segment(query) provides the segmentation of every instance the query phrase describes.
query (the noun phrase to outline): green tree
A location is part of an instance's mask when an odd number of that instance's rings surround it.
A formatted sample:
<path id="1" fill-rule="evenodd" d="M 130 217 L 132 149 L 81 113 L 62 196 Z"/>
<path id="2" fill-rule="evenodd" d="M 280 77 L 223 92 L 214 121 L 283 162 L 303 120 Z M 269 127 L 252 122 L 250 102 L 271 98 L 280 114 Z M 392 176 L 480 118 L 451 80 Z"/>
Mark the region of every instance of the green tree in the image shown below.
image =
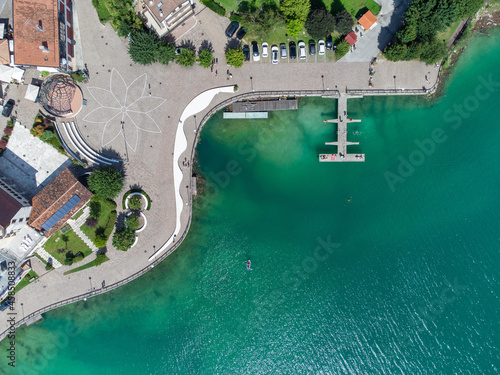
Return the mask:
<path id="1" fill-rule="evenodd" d="M 406 60 L 406 56 L 408 55 L 408 48 L 406 44 L 398 43 L 394 43 L 389 46 L 388 46 L 384 49 L 383 54 L 387 59 L 391 61 L 395 61 Z"/>
<path id="2" fill-rule="evenodd" d="M 417 29 L 415 25 L 410 25 L 407 27 L 405 27 L 399 31 L 398 31 L 397 35 L 397 39 L 401 41 L 403 43 L 409 43 L 413 41 L 417 38 Z"/>
<path id="3" fill-rule="evenodd" d="M 183 48 L 179 54 L 176 59 L 176 61 L 179 65 L 187 67 L 193 66 L 196 60 L 196 56 L 195 51 L 192 50 L 188 48 Z"/>
<path id="4" fill-rule="evenodd" d="M 442 60 L 446 55 L 447 50 L 446 43 L 441 41 L 433 40 L 430 42 L 422 44 L 420 54 L 420 59 L 427 64 L 433 64 Z"/>
<path id="5" fill-rule="evenodd" d="M 139 219 L 135 216 L 133 215 L 129 215 L 125 221 L 125 226 L 133 231 L 134 231 L 138 229 L 140 224 Z"/>
<path id="6" fill-rule="evenodd" d="M 98 230 L 96 230 L 96 234 L 94 242 L 95 246 L 99 247 L 97 248 L 101 248 L 105 247 L 107 242 L 108 238 L 104 232 L 103 228 L 98 228 Z"/>
<path id="7" fill-rule="evenodd" d="M 227 64 L 228 64 L 236 68 L 238 68 L 242 66 L 245 59 L 245 57 L 243 51 L 241 47 L 237 47 L 229 49 L 228 49 L 225 54 Z"/>
<path id="8" fill-rule="evenodd" d="M 309 14 L 310 10 L 310 0 L 282 0 L 280 3 L 280 9 L 284 16 L 287 22 L 294 20 L 300 21 L 303 25 L 304 24 Z"/>
<path id="9" fill-rule="evenodd" d="M 158 61 L 160 55 L 160 51 L 162 44 L 158 38 L 156 34 L 148 31 L 141 31 L 132 35 L 129 45 L 129 49 L 128 51 L 131 58 L 134 62 L 144 65 L 149 65 L 153 63 Z"/>
<path id="10" fill-rule="evenodd" d="M 341 35 L 345 35 L 352 31 L 352 29 L 354 25 L 354 20 L 351 14 L 349 13 L 344 9 L 338 13 L 337 13 L 335 18 L 336 22 L 336 31 L 340 33 Z"/>
<path id="11" fill-rule="evenodd" d="M 103 199 L 108 199 L 112 200 L 119 194 L 123 187 L 123 177 L 121 173 L 115 169 L 110 167 L 105 167 L 94 170 L 88 179 L 88 185 L 89 189 L 93 192 L 99 197 Z"/>
<path id="12" fill-rule="evenodd" d="M 341 41 L 341 42 L 337 44 L 337 47 L 335 51 L 335 59 L 338 60 L 344 56 L 349 52 L 350 48 L 350 46 L 348 42 L 344 40 Z"/>
<path id="13" fill-rule="evenodd" d="M 40 140 L 43 140 L 41 141 L 46 142 L 55 137 L 53 132 L 49 130 L 45 130 L 41 136 L 40 135 Z"/>
<path id="14" fill-rule="evenodd" d="M 96 219 L 98 218 L 101 210 L 101 206 L 99 202 L 95 200 L 92 200 L 89 204 L 90 211 L 89 214 L 90 217 Z"/>
<path id="15" fill-rule="evenodd" d="M 126 251 L 131 248 L 135 241 L 135 236 L 134 232 L 130 229 L 126 227 L 125 227 L 115 231 L 112 241 L 112 244 L 117 250 Z"/>
<path id="16" fill-rule="evenodd" d="M 132 210 L 140 210 L 142 207 L 142 200 L 141 196 L 133 196 L 129 198 L 128 203 L 128 207 Z"/>
<path id="17" fill-rule="evenodd" d="M 287 22 L 287 33 L 291 35 L 289 36 L 295 36 L 299 35 L 302 30 L 304 26 L 304 24 L 302 21 L 298 20 L 292 20 Z"/>
<path id="18" fill-rule="evenodd" d="M 208 49 L 203 49 L 200 53 L 198 59 L 199 64 L 203 67 L 205 68 L 209 68 L 211 66 L 213 58 L 213 52 Z"/>
<path id="19" fill-rule="evenodd" d="M 171 43 L 164 43 L 162 42 L 159 47 L 158 54 L 158 62 L 164 65 L 168 65 L 170 62 L 175 61 L 176 57 L 175 50 L 175 46 Z"/>
<path id="20" fill-rule="evenodd" d="M 335 25 L 335 19 L 332 14 L 324 9 L 317 9 L 310 13 L 305 24 L 305 27 L 308 33 L 315 39 L 321 39 L 329 35 L 334 31 Z"/>

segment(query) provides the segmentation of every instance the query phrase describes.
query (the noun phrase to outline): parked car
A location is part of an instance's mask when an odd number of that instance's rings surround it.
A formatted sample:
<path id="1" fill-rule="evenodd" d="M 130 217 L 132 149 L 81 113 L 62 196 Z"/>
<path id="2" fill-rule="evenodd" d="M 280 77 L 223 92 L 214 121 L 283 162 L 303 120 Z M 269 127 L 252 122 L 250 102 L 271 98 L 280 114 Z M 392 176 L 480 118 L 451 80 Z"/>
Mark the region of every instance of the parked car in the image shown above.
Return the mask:
<path id="1" fill-rule="evenodd" d="M 331 35 L 329 35 L 326 41 L 326 48 L 327 50 L 331 50 L 333 47 L 333 39 Z"/>
<path id="2" fill-rule="evenodd" d="M 234 34 L 239 27 L 239 23 L 235 21 L 234 21 L 230 23 L 225 32 L 226 36 L 229 38 L 233 37 Z"/>
<path id="3" fill-rule="evenodd" d="M 311 55 L 315 55 L 316 53 L 316 45 L 314 40 L 310 40 L 309 43 L 309 54 Z"/>
<path id="4" fill-rule="evenodd" d="M 318 54 L 320 55 L 324 55 L 325 53 L 325 41 L 323 40 L 319 40 L 318 43 Z"/>
<path id="5" fill-rule="evenodd" d="M 258 45 L 256 41 L 252 42 L 252 50 L 253 60 L 255 61 L 259 61 L 260 59 L 260 55 Z"/>
<path id="6" fill-rule="evenodd" d="M 293 41 L 292 40 L 289 44 L 289 48 L 290 58 L 292 59 L 296 59 L 297 53 L 296 47 L 296 43 Z"/>
<path id="7" fill-rule="evenodd" d="M 15 102 L 13 99 L 9 99 L 5 105 L 4 105 L 2 113 L 3 116 L 8 117 L 11 115 Z"/>
<path id="8" fill-rule="evenodd" d="M 269 43 L 266 42 L 262 43 L 262 57 L 268 57 L 268 44 Z"/>
<path id="9" fill-rule="evenodd" d="M 286 45 L 285 43 L 281 43 L 280 46 L 280 55 L 282 59 L 287 58 L 287 50 Z"/>
<path id="10" fill-rule="evenodd" d="M 10 297 L 5 300 L 4 300 L 3 304 L 0 305 L 0 311 L 4 311 L 5 310 L 11 305 L 13 300 Z"/>
<path id="11" fill-rule="evenodd" d="M 278 46 L 274 45 L 271 48 L 272 59 L 272 63 L 274 64 L 278 64 L 279 59 L 278 55 L 279 51 Z"/>
<path id="12" fill-rule="evenodd" d="M 244 45 L 243 48 L 243 52 L 245 57 L 245 61 L 250 61 L 250 47 L 248 45 Z"/>
<path id="13" fill-rule="evenodd" d="M 247 32 L 243 27 L 239 29 L 236 35 L 237 39 L 241 40 L 246 34 Z"/>
<path id="14" fill-rule="evenodd" d="M 301 41 L 300 40 L 298 44 L 299 54 L 299 59 L 305 59 L 306 57 L 306 46 L 305 42 Z"/>

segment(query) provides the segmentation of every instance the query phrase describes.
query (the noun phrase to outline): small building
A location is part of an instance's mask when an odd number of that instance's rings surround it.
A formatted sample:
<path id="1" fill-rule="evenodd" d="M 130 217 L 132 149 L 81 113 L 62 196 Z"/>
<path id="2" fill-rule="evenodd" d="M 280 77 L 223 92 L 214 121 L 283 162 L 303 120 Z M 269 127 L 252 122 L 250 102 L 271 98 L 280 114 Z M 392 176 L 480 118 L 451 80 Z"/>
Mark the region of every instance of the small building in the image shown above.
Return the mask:
<path id="1" fill-rule="evenodd" d="M 178 27 L 183 25 L 192 17 L 194 17 L 193 0 L 142 0 L 142 14 L 147 20 L 147 26 L 151 27 L 160 37 L 162 37 L 168 34 Z"/>
<path id="2" fill-rule="evenodd" d="M 367 31 L 371 29 L 377 25 L 377 18 L 376 18 L 371 11 L 367 11 L 358 21 L 358 22 L 365 31 Z"/>
<path id="3" fill-rule="evenodd" d="M 74 48 L 72 18 L 72 0 L 13 0 L 13 18 L 14 64 L 22 66 L 34 66 L 42 68 L 72 70 L 74 53 Z"/>
<path id="4" fill-rule="evenodd" d="M 0 179 L 0 239 L 16 235 L 27 222 L 31 212 L 31 206 L 28 201 L 2 179 Z"/>
<path id="5" fill-rule="evenodd" d="M 356 44 L 355 43 L 357 42 L 357 36 L 355 32 L 353 31 L 351 31 L 345 38 L 345 39 L 351 46 Z"/>
<path id="6" fill-rule="evenodd" d="M 67 220 L 85 205 L 92 197 L 92 193 L 81 184 L 67 168 L 66 168 L 47 185 L 36 195 L 32 198 L 32 209 L 28 224 L 35 229 L 42 232 L 47 238 L 63 226 Z"/>

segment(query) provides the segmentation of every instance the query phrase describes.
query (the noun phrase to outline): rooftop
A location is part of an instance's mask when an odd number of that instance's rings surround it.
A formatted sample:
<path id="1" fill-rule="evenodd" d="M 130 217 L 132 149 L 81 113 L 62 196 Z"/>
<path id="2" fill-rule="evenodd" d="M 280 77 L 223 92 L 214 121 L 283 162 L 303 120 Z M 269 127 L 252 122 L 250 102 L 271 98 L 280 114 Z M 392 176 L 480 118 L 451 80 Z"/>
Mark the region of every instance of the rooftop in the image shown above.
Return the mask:
<path id="1" fill-rule="evenodd" d="M 92 197 L 92 193 L 85 188 L 74 176 L 67 167 L 36 195 L 32 200 L 32 211 L 29 219 L 28 224 L 38 230 L 46 229 L 46 236 L 50 235 L 58 229 Z"/>
<path id="2" fill-rule="evenodd" d="M 158 20 L 162 21 L 173 11 L 187 1 L 185 0 L 145 0 L 144 4 L 145 4 L 150 11 Z"/>
<path id="3" fill-rule="evenodd" d="M 345 39 L 350 45 L 354 45 L 357 41 L 357 36 L 354 31 L 351 31 L 345 38 Z"/>
<path id="4" fill-rule="evenodd" d="M 13 0 L 14 43 L 15 47 L 14 51 L 15 64 L 20 65 L 45 66 L 48 67 L 59 67 L 59 33 L 57 0 Z"/>
<path id="5" fill-rule="evenodd" d="M 371 11 L 367 11 L 358 21 L 361 26 L 366 30 L 368 30 L 377 22 L 377 18 L 373 14 Z"/>
<path id="6" fill-rule="evenodd" d="M 11 221 L 11 220 L 23 205 L 9 194 L 0 186 L 0 226 L 4 228 L 8 227 Z"/>

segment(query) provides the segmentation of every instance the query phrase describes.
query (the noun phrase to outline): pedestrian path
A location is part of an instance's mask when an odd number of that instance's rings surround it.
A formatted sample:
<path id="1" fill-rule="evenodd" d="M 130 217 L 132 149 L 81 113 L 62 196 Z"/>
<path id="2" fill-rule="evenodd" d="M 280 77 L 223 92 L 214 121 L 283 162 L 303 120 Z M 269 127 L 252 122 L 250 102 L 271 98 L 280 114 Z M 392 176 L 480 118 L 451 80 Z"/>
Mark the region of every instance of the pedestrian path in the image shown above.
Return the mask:
<path id="1" fill-rule="evenodd" d="M 83 210 L 83 214 L 76 220 L 70 219 L 66 222 L 73 230 L 84 242 L 93 252 L 98 250 L 98 249 L 90 239 L 81 231 L 80 227 L 84 224 L 86 220 L 89 216 L 90 211 L 90 207 L 86 206 Z"/>
<path id="2" fill-rule="evenodd" d="M 36 252 L 42 259 L 48 263 L 49 263 L 49 258 L 52 265 L 54 268 L 58 268 L 62 266 L 62 264 L 56 259 L 47 252 L 43 247 L 39 247 Z"/>

